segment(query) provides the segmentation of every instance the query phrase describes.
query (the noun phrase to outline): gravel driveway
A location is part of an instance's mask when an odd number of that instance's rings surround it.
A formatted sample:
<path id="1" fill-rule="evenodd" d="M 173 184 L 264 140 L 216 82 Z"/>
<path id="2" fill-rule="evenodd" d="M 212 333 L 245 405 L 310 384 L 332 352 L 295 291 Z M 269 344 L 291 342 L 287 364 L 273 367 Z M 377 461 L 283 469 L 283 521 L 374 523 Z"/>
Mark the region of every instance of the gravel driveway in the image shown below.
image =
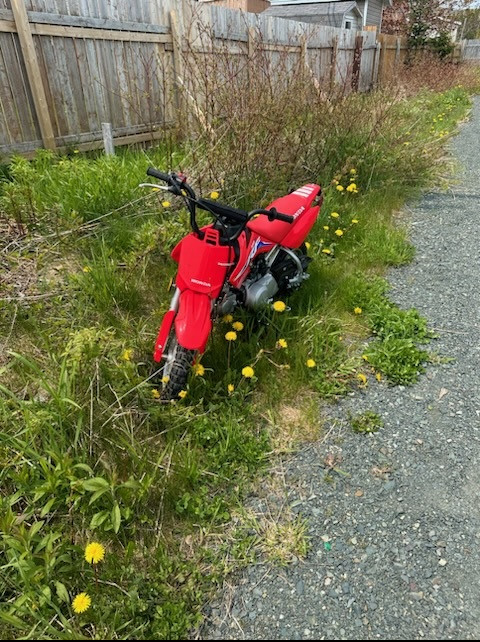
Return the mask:
<path id="1" fill-rule="evenodd" d="M 412 238 L 418 251 L 413 264 L 390 272 L 391 297 L 404 308 L 414 306 L 426 317 L 439 336 L 429 349 L 450 358 L 430 367 L 418 384 L 405 388 L 373 383 L 364 391 L 356 391 L 331 409 L 326 431 L 332 429 L 324 442 L 307 446 L 283 465 L 289 505 L 308 520 L 311 549 L 306 559 L 282 569 L 265 565 L 252 566 L 233 581 L 219 601 L 209 606 L 209 617 L 202 639 L 480 639 L 480 142 L 480 101 L 477 97 L 471 121 L 464 125 L 450 147 L 460 163 L 459 179 L 448 193 L 428 193 L 411 212 Z M 380 413 L 385 426 L 372 435 L 354 434 L 346 421 L 349 414 L 367 410 Z M 342 458 L 339 468 L 347 474 L 333 474 L 334 483 L 325 483 L 325 457 L 331 453 Z"/>

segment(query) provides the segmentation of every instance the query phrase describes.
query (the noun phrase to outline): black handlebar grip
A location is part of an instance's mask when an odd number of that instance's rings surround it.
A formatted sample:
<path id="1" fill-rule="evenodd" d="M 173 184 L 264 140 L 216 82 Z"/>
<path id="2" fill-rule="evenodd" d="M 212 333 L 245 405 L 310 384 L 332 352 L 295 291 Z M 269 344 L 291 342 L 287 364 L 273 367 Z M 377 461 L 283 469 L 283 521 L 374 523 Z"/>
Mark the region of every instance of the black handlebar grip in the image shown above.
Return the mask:
<path id="1" fill-rule="evenodd" d="M 278 220 L 283 221 L 289 223 L 293 223 L 295 219 L 294 216 L 283 214 L 277 212 L 274 217 Z"/>
<path id="2" fill-rule="evenodd" d="M 170 175 L 165 173 L 161 172 L 153 167 L 149 167 L 146 172 L 147 175 L 154 177 L 165 182 L 170 183 L 171 179 Z"/>

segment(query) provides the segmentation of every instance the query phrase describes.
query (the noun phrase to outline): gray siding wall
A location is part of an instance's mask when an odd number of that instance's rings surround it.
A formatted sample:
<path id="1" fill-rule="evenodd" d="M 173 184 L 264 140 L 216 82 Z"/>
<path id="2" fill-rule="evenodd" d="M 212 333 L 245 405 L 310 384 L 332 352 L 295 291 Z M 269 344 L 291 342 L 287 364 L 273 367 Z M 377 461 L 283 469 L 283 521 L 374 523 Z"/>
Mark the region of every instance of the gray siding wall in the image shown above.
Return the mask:
<path id="1" fill-rule="evenodd" d="M 381 26 L 381 21 L 383 9 L 383 4 L 382 0 L 369 0 L 368 3 L 367 18 L 366 25 L 370 26 L 371 25 L 377 26 L 377 30 L 379 31 Z"/>

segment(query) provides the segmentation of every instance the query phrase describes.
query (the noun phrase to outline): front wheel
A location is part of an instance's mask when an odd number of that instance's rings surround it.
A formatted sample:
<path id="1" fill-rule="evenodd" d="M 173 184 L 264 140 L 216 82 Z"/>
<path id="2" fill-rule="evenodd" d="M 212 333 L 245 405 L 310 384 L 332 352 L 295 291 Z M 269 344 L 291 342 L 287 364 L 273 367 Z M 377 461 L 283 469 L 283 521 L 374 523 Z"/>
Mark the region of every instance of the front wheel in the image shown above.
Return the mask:
<path id="1" fill-rule="evenodd" d="M 181 392 L 186 389 L 187 379 L 195 357 L 195 350 L 190 350 L 185 348 L 179 344 L 176 336 L 172 336 L 169 342 L 164 366 L 162 370 L 163 389 L 161 395 L 161 401 L 166 402 L 178 399 Z"/>

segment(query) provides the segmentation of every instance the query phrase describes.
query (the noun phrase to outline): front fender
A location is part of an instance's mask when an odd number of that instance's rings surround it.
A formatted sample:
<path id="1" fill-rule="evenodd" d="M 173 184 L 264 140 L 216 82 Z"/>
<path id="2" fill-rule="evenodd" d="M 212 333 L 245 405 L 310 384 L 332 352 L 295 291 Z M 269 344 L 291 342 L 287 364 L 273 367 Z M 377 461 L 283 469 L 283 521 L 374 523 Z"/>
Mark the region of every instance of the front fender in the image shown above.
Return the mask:
<path id="1" fill-rule="evenodd" d="M 192 350 L 204 351 L 212 328 L 211 312 L 212 308 L 212 300 L 208 295 L 190 290 L 184 290 L 180 295 L 179 307 L 178 312 L 175 318 L 175 329 L 177 338 L 180 345 L 187 349 Z"/>

